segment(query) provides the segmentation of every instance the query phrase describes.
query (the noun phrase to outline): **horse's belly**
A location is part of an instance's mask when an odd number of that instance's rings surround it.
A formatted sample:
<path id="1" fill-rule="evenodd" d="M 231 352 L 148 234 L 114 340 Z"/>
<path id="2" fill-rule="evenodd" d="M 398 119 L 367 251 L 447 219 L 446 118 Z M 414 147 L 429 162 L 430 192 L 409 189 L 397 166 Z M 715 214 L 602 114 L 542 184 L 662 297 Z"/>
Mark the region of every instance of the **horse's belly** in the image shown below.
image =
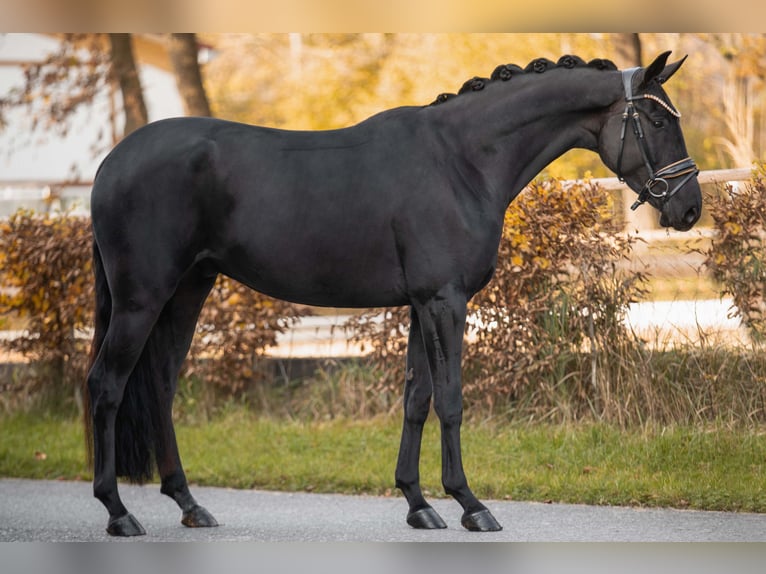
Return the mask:
<path id="1" fill-rule="evenodd" d="M 309 245 L 296 241 L 285 240 L 269 249 L 255 248 L 251 250 L 239 248 L 230 251 L 220 265 L 221 271 L 258 291 L 276 298 L 309 305 L 339 307 L 370 307 L 407 305 L 404 277 L 395 254 L 383 254 L 381 250 L 359 245 L 326 245 L 320 242 Z"/>

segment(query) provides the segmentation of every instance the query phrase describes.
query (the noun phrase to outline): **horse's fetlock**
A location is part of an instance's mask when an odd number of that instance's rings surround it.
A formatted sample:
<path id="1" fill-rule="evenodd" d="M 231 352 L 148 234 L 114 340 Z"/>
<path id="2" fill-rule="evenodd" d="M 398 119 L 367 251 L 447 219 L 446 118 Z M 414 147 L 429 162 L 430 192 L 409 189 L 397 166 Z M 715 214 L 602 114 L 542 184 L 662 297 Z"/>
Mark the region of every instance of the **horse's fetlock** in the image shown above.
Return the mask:
<path id="1" fill-rule="evenodd" d="M 102 393 L 94 398 L 92 404 L 92 412 L 95 419 L 98 420 L 103 418 L 110 414 L 116 413 L 119 408 L 121 402 L 122 396 L 118 396 L 113 393 Z"/>
<path id="2" fill-rule="evenodd" d="M 109 505 L 111 501 L 115 498 L 116 492 L 113 486 L 96 477 L 94 480 L 93 491 L 93 496 L 104 504 Z"/>
<path id="3" fill-rule="evenodd" d="M 443 487 L 446 494 L 455 498 L 457 498 L 468 489 L 467 480 L 463 479 L 455 482 L 443 482 Z"/>
<path id="4" fill-rule="evenodd" d="M 188 493 L 188 488 L 186 479 L 184 473 L 176 471 L 172 474 L 162 479 L 161 484 L 160 492 L 174 499 L 179 493 Z"/>

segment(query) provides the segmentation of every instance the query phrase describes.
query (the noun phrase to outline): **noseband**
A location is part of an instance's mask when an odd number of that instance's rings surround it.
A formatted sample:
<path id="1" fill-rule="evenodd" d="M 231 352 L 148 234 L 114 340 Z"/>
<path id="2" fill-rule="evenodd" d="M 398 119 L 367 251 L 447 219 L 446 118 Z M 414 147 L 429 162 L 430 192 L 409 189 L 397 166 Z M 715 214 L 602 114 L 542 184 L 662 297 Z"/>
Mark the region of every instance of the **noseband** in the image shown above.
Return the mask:
<path id="1" fill-rule="evenodd" d="M 693 159 L 687 157 L 655 170 L 651 161 L 648 147 L 641 124 L 638 110 L 633 103 L 639 99 L 651 99 L 663 107 L 676 118 L 680 118 L 681 114 L 663 100 L 652 94 L 633 95 L 632 88 L 632 81 L 634 74 L 641 68 L 631 68 L 621 72 L 627 105 L 623 113 L 620 140 L 620 148 L 617 165 L 617 174 L 620 181 L 625 181 L 621 170 L 625 141 L 626 131 L 628 120 L 632 120 L 632 127 L 647 170 L 650 176 L 639 193 L 637 200 L 631 205 L 631 210 L 635 210 L 651 197 L 658 199 L 665 203 L 674 195 L 691 179 L 697 175 L 699 171 Z M 683 177 L 672 188 L 667 180 Z M 659 185 L 660 192 L 654 189 Z"/>

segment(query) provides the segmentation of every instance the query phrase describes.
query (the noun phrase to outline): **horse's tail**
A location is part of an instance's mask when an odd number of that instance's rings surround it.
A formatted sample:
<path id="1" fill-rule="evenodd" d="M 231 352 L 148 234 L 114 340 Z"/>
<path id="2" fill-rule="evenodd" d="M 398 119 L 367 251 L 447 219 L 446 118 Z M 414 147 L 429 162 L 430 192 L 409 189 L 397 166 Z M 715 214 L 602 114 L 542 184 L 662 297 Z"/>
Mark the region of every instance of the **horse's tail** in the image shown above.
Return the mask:
<path id="1" fill-rule="evenodd" d="M 133 482 L 142 483 L 152 479 L 154 467 L 154 455 L 157 436 L 155 432 L 161 414 L 154 384 L 156 352 L 152 352 L 151 336 L 130 376 L 115 421 L 115 452 L 117 476 L 125 477 Z M 94 366 L 110 325 L 112 306 L 112 299 L 98 245 L 94 239 L 93 248 L 93 267 L 95 278 L 95 328 L 91 346 L 89 370 Z M 89 465 L 93 466 L 93 403 L 95 398 L 91 393 L 97 394 L 99 390 L 88 385 L 83 394 L 86 443 Z M 94 375 L 89 373 L 88 380 Z"/>
<path id="2" fill-rule="evenodd" d="M 88 367 L 89 375 L 103 343 L 109 325 L 111 313 L 111 296 L 105 274 L 99 248 L 94 238 L 93 243 L 93 258 L 92 262 L 95 281 L 95 293 L 94 332 L 91 344 Z M 83 415 L 84 421 L 87 459 L 89 467 L 93 467 L 93 448 L 94 444 L 93 431 L 93 420 L 91 392 L 87 382 L 90 376 L 84 382 L 83 395 Z"/>

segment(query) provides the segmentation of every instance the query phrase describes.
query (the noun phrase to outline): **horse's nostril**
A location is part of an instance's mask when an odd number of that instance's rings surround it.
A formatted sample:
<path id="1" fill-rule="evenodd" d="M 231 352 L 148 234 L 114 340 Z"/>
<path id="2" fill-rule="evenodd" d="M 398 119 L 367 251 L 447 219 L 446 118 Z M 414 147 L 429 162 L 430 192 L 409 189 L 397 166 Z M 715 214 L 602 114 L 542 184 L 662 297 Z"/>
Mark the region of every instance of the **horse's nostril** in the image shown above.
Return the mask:
<path id="1" fill-rule="evenodd" d="M 684 217 L 684 222 L 688 224 L 694 224 L 697 220 L 699 216 L 699 210 L 695 207 L 691 207 L 686 213 Z"/>

